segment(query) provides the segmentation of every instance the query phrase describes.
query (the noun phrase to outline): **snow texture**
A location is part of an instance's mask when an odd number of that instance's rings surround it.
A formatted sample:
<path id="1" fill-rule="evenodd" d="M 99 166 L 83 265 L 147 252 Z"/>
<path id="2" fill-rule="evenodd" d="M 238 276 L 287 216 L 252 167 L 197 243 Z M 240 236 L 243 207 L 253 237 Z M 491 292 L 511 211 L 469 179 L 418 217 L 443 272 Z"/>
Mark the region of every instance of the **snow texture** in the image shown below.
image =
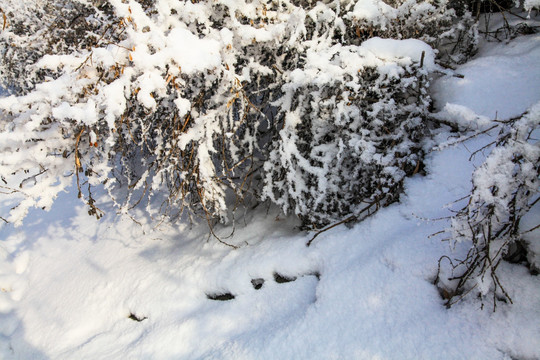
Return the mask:
<path id="1" fill-rule="evenodd" d="M 434 85 L 433 90 L 438 98 L 438 107 L 444 107 L 446 103 L 457 103 L 470 109 L 479 115 L 486 116 L 491 119 L 505 119 L 519 115 L 532 104 L 539 100 L 540 88 L 540 72 L 538 71 L 540 55 L 540 35 L 536 34 L 531 36 L 519 37 L 504 47 L 499 47 L 489 43 L 483 47 L 477 58 L 460 67 L 458 71 L 464 78 L 446 76 Z M 484 84 L 484 86 L 478 86 L 473 84 Z M 509 82 L 508 79 L 515 79 Z"/>

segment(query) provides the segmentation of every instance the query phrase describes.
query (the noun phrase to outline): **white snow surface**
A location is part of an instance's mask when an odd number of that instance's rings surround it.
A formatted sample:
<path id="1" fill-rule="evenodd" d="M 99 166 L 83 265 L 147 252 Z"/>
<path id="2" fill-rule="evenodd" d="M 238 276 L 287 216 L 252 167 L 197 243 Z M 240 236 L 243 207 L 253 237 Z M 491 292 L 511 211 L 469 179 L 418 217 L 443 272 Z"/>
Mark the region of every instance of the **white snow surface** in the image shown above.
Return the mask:
<path id="1" fill-rule="evenodd" d="M 512 359 L 540 359 L 540 278 L 531 276 L 525 266 L 503 263 L 500 276 L 515 304 L 499 304 L 495 313 L 489 306 L 481 310 L 477 299 L 468 298 L 447 310 L 433 283 L 440 255 L 463 256 L 466 246 L 450 249 L 449 244 L 429 235 L 449 225 L 444 221 L 428 220 L 450 215 L 445 205 L 470 192 L 470 177 L 475 165 L 468 160 L 471 152 L 494 140 L 488 135 L 427 155 L 427 175 L 407 179 L 402 200 L 352 228 L 338 227 L 319 235 L 310 247 L 304 246 L 313 234 L 297 232 L 294 219 L 281 217 L 275 210 L 261 207 L 247 214 L 227 241 L 241 246 L 235 251 L 210 237 L 205 226 L 169 225 L 152 230 L 149 222 L 142 213 L 134 213 L 140 225 L 111 211 L 98 223 L 77 201 L 75 192 L 60 195 L 50 212 L 31 211 L 23 227 L 1 226 L 0 234 L 0 359 Z M 434 84 L 437 103 L 471 117 L 466 108 L 482 117 L 503 118 L 519 114 L 540 99 L 540 43 L 538 35 L 522 36 L 507 44 L 489 45 L 478 57 L 456 70 L 465 78 L 443 77 Z M 233 294 L 235 298 L 228 301 L 211 300 L 206 295 Z M 275 282 L 274 273 L 297 280 L 285 283 Z M 250 282 L 254 279 L 264 279 L 263 287 L 257 291 Z M 215 229 L 223 238 L 233 229 L 224 227 Z M 0 203 L 0 211 L 13 205 L 4 201 Z M 446 142 L 449 134 L 441 134 L 437 140 Z M 144 320 L 139 322 L 129 318 L 130 314 Z"/>
<path id="2" fill-rule="evenodd" d="M 456 103 L 468 107 L 478 114 L 486 116 L 492 119 L 506 119 L 520 114 L 540 98 L 540 51 L 540 34 L 518 37 L 505 46 L 496 46 L 491 42 L 482 48 L 477 57 L 459 68 L 457 72 L 465 77 L 461 78 L 448 76 L 438 81 L 433 88 L 439 107 L 443 107 L 446 103 Z"/>

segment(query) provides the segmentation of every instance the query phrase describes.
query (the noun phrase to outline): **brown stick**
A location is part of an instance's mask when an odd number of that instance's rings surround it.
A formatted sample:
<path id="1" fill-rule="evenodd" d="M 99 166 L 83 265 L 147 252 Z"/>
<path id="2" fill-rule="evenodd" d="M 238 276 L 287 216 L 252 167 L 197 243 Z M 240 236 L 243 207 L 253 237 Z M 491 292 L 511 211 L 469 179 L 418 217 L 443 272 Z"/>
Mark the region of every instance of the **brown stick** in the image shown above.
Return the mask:
<path id="1" fill-rule="evenodd" d="M 309 241 L 306 245 L 308 247 L 310 246 L 314 239 L 322 233 L 327 231 L 335 227 L 353 220 L 357 218 L 356 215 L 352 215 L 342 220 L 323 229 L 317 232 Z"/>

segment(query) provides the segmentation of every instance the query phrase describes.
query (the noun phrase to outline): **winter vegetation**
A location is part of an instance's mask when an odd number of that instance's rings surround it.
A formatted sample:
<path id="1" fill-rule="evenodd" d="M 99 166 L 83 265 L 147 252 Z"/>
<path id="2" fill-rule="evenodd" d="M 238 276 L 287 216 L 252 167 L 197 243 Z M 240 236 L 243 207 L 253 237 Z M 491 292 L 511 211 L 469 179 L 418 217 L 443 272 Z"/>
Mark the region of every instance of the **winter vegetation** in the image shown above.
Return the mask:
<path id="1" fill-rule="evenodd" d="M 437 70 L 434 48 L 439 48 L 446 61 L 465 59 L 474 49 L 476 29 L 469 16 L 457 17 L 447 3 L 435 4 L 412 1 L 390 5 L 380 2 L 295 3 L 286 1 L 184 2 L 173 1 L 139 2 L 110 1 L 98 7 L 70 1 L 61 5 L 63 22 L 19 35 L 26 28 L 34 29 L 31 15 L 7 28 L 14 31 L 3 35 L 6 53 L 4 87 L 15 92 L 0 103 L 11 124 L 2 133 L 5 152 L 22 149 L 1 168 L 9 188 L 16 188 L 21 173 L 27 173 L 23 182 L 35 182 L 20 192 L 23 199 L 5 220 L 19 224 L 30 207 L 50 208 L 54 197 L 71 184 L 71 173 L 75 172 L 80 195 L 98 218 L 102 214 L 92 198 L 91 187 L 104 186 L 123 212 L 142 202 L 154 216 L 199 217 L 227 222 L 241 202 L 268 200 L 301 218 L 305 227 L 315 229 L 397 200 L 403 178 L 420 170 L 423 159 L 422 140 L 430 134 L 426 120 L 430 99 L 427 90 L 430 74 Z M 64 22 L 70 19 L 80 25 L 74 29 Z M 29 61 L 13 63 L 14 59 L 24 56 Z"/>
<path id="2" fill-rule="evenodd" d="M 287 316 L 273 321 L 271 301 L 288 298 L 291 315 L 317 302 L 324 309 L 351 299 L 327 300 L 348 287 L 340 285 L 341 261 L 352 269 L 350 275 L 372 276 L 376 284 L 384 283 L 387 269 L 420 273 L 403 282 L 422 289 L 425 282 L 438 295 L 420 303 L 438 306 L 429 318 L 437 325 L 458 304 L 467 316 L 486 307 L 538 316 L 539 306 L 524 307 L 518 300 L 528 296 L 540 303 L 537 274 L 540 270 L 540 93 L 539 0 L 515 3 L 501 1 L 263 0 L 69 0 L 39 1 L 1 0 L 0 5 L 0 202 L 0 262 L 0 285 L 6 296 L 0 299 L 1 356 L 25 357 L 100 356 L 89 328 L 57 348 L 24 349 L 22 324 L 38 324 L 39 320 L 16 320 L 14 304 L 22 298 L 24 287 L 10 269 L 13 262 L 16 274 L 25 272 L 35 251 L 20 232 L 40 232 L 32 222 L 43 209 L 51 214 L 85 208 L 88 220 L 74 214 L 75 224 L 52 227 L 74 235 L 84 228 L 115 228 L 118 235 L 106 241 L 94 260 L 101 264 L 109 251 L 120 252 L 116 240 L 131 242 L 121 232 L 133 235 L 133 246 L 145 249 L 141 239 L 184 239 L 141 251 L 170 270 L 179 288 L 190 289 L 179 308 L 168 308 L 185 322 L 189 308 L 201 314 L 194 321 L 217 340 L 198 349 L 162 343 L 166 350 L 141 350 L 170 330 L 165 317 L 155 311 L 157 333 L 137 334 L 118 329 L 124 349 L 109 358 L 129 356 L 159 358 L 270 358 L 253 323 L 259 321 L 270 329 L 295 328 L 272 339 L 271 343 L 322 320 L 340 327 L 339 314 L 326 318 L 321 309 L 293 326 Z M 224 331 L 217 324 L 238 317 L 239 307 L 223 313 L 193 304 L 232 300 L 249 307 L 258 304 L 244 296 L 255 288 L 270 311 L 241 321 L 239 333 Z M 477 358 L 536 358 L 540 352 L 519 342 L 516 348 L 497 337 L 496 346 L 478 347 L 486 339 L 473 337 L 465 356 Z M 407 347 L 403 354 L 372 345 L 355 349 L 350 335 L 337 358 L 435 358 L 429 351 L 422 355 Z M 148 304 L 166 309 L 163 298 L 130 303 L 126 317 L 138 323 L 154 321 Z M 153 269 L 133 258 L 128 243 L 121 258 L 142 265 L 149 273 L 135 272 L 131 280 L 161 283 Z M 276 347 L 283 358 L 329 357 L 299 346 L 300 356 L 286 352 L 300 345 L 293 341 L 289 349 Z M 295 282 L 302 287 L 298 299 L 281 293 L 272 285 Z M 251 284 L 249 290 L 231 280 L 221 289 L 219 271 L 229 272 Z M 460 173 L 458 193 L 444 179 L 444 171 Z M 187 253 L 178 256 L 180 276 L 167 249 L 175 244 Z M 405 266 L 393 253 L 410 245 L 404 252 L 418 264 Z M 480 61 L 501 71 L 484 80 Z M 264 217 L 282 221 L 282 233 L 272 232 Z M 526 270 L 513 288 L 512 262 Z M 388 312 L 414 310 L 414 301 L 405 301 L 403 307 L 386 306 Z M 144 285 L 133 290 L 120 286 L 114 293 L 143 295 Z M 426 231 L 412 230 L 397 242 L 401 229 L 409 229 L 418 220 Z M 211 277 L 217 282 L 203 289 L 191 280 Z M 352 259 L 364 257 L 370 271 L 356 269 Z M 376 286 L 362 285 L 352 299 L 369 294 Z M 539 326 L 528 326 L 524 341 L 540 334 Z M 376 237 L 354 250 L 356 236 Z M 465 92 L 503 86 L 485 96 Z M 363 298 L 376 309 L 384 295 Z M 325 332 L 315 325 L 310 333 L 315 339 Z M 44 239 L 44 247 L 53 250 L 60 244 Z M 460 160 L 441 161 L 453 151 Z M 381 337 L 395 330 L 380 325 Z M 68 195 L 81 199 L 82 205 L 66 200 Z M 58 269 L 71 271 L 70 260 Z M 157 288 L 165 294 L 177 296 L 175 291 Z M 107 337 L 105 350 L 117 341 Z M 420 236 L 427 245 L 412 245 Z M 439 192 L 441 204 L 429 198 Z M 359 311 L 343 304 L 344 311 Z M 101 279 L 114 283 L 113 275 Z M 390 228 L 393 238 L 383 235 Z M 65 286 L 76 281 L 68 277 Z"/>

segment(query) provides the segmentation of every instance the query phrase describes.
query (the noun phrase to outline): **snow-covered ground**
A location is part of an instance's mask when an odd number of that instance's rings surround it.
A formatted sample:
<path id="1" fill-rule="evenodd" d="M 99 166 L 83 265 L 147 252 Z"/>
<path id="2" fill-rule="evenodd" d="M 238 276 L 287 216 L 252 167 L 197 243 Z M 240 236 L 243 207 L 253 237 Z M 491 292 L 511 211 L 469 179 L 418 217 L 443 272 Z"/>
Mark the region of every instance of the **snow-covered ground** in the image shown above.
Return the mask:
<path id="1" fill-rule="evenodd" d="M 5 359 L 452 359 L 540 359 L 540 280 L 521 265 L 502 264 L 501 277 L 515 304 L 499 304 L 496 313 L 488 306 L 481 310 L 479 300 L 470 297 L 447 310 L 433 282 L 437 271 L 437 261 L 441 255 L 462 256 L 467 244 L 453 249 L 439 238 L 428 236 L 448 226 L 445 221 L 428 220 L 450 215 L 446 205 L 470 192 L 470 176 L 475 165 L 468 160 L 471 153 L 493 139 L 488 134 L 428 155 L 426 176 L 417 175 L 407 180 L 402 200 L 352 228 L 337 227 L 318 236 L 310 247 L 304 246 L 313 235 L 297 231 L 294 219 L 281 217 L 273 208 L 260 207 L 240 221 L 229 241 L 241 247 L 235 251 L 209 237 L 206 226 L 164 225 L 154 231 L 142 212 L 135 215 L 137 222 L 110 212 L 98 222 L 87 214 L 74 193 L 62 194 L 49 212 L 32 211 L 21 228 L 4 225 L 0 231 L 0 358 Z M 540 35 L 526 35 L 507 43 L 485 43 L 477 57 L 457 70 L 464 78 L 444 76 L 432 86 L 437 106 L 441 109 L 447 102 L 468 107 L 479 115 L 501 119 L 520 114 L 540 99 Z M 230 293 L 235 298 L 224 302 L 208 298 Z M 217 231 L 225 237 L 232 229 L 220 227 Z M 439 134 L 437 141 L 447 141 L 449 134 Z"/>

